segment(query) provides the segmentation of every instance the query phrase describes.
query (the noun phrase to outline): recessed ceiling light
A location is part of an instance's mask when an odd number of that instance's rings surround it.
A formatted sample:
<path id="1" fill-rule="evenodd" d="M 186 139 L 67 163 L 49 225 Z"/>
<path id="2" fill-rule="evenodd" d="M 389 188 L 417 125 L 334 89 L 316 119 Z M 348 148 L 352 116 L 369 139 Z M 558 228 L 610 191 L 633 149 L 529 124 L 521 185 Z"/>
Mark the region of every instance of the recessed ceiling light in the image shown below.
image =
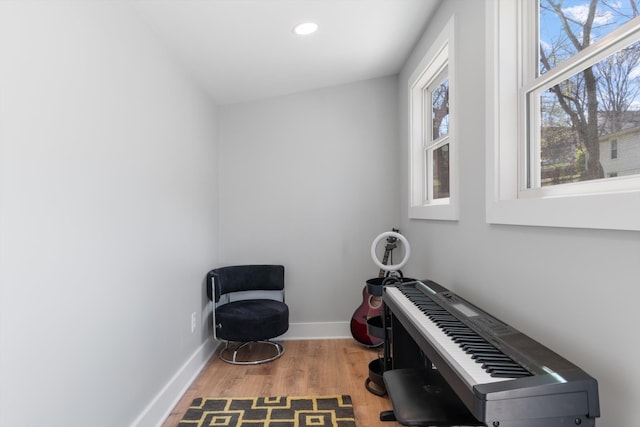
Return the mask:
<path id="1" fill-rule="evenodd" d="M 307 23 L 302 23 L 296 26 L 293 30 L 295 34 L 300 35 L 308 35 L 313 33 L 317 31 L 318 27 L 317 23 L 311 22 L 305 22 Z"/>

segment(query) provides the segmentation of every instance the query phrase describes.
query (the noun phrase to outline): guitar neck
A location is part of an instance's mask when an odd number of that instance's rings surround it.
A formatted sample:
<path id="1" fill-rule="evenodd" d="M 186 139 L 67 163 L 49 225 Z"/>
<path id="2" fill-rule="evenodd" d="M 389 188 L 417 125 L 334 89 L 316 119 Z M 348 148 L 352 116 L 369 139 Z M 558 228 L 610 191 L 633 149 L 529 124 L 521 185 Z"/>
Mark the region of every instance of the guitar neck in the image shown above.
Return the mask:
<path id="1" fill-rule="evenodd" d="M 392 249 L 388 248 L 385 251 L 382 261 L 382 264 L 387 265 L 390 254 Z M 385 270 L 381 269 L 380 269 L 378 278 L 381 278 L 385 276 Z"/>

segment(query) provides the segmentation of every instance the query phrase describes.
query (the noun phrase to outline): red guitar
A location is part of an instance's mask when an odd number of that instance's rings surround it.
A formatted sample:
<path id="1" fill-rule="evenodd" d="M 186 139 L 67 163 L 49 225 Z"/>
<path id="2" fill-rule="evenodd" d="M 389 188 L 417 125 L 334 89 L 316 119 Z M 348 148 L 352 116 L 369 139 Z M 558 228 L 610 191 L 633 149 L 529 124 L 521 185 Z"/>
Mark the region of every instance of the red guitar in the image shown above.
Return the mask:
<path id="1" fill-rule="evenodd" d="M 382 315 L 382 296 L 373 295 L 368 292 L 368 288 L 366 285 L 363 290 L 363 303 L 357 308 L 352 317 L 350 327 L 352 335 L 355 340 L 368 347 L 377 347 L 383 344 L 383 339 L 369 335 L 367 328 L 367 319 Z M 382 263 L 386 265 L 393 250 L 397 245 L 397 237 L 388 236 Z M 386 272 L 381 268 L 378 278 L 383 278 Z M 397 229 L 391 230 L 398 233 Z"/>

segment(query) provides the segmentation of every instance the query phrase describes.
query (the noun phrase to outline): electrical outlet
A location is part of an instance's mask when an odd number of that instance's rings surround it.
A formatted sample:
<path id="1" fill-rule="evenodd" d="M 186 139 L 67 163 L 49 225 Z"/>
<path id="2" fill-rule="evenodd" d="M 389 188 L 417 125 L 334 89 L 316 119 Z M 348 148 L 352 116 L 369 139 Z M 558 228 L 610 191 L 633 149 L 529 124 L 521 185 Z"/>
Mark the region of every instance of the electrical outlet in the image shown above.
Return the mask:
<path id="1" fill-rule="evenodd" d="M 196 312 L 192 312 L 191 317 L 191 331 L 192 333 L 195 331 L 196 327 L 196 319 L 197 317 Z"/>

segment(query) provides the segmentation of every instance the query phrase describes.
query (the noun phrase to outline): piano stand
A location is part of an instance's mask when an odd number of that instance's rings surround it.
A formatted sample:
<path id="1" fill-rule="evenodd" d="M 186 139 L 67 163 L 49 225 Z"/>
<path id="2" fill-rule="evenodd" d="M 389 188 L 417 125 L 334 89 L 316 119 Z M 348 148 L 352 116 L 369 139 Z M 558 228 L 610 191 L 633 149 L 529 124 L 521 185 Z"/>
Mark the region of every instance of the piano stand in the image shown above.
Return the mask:
<path id="1" fill-rule="evenodd" d="M 406 368 L 386 371 L 383 375 L 384 381 L 393 406 L 393 411 L 386 411 L 380 414 L 380 418 L 383 422 L 383 417 L 391 421 L 395 418 L 401 425 L 413 426 L 484 426 L 469 411 L 455 393 L 439 375 L 435 370 L 427 368 Z"/>

